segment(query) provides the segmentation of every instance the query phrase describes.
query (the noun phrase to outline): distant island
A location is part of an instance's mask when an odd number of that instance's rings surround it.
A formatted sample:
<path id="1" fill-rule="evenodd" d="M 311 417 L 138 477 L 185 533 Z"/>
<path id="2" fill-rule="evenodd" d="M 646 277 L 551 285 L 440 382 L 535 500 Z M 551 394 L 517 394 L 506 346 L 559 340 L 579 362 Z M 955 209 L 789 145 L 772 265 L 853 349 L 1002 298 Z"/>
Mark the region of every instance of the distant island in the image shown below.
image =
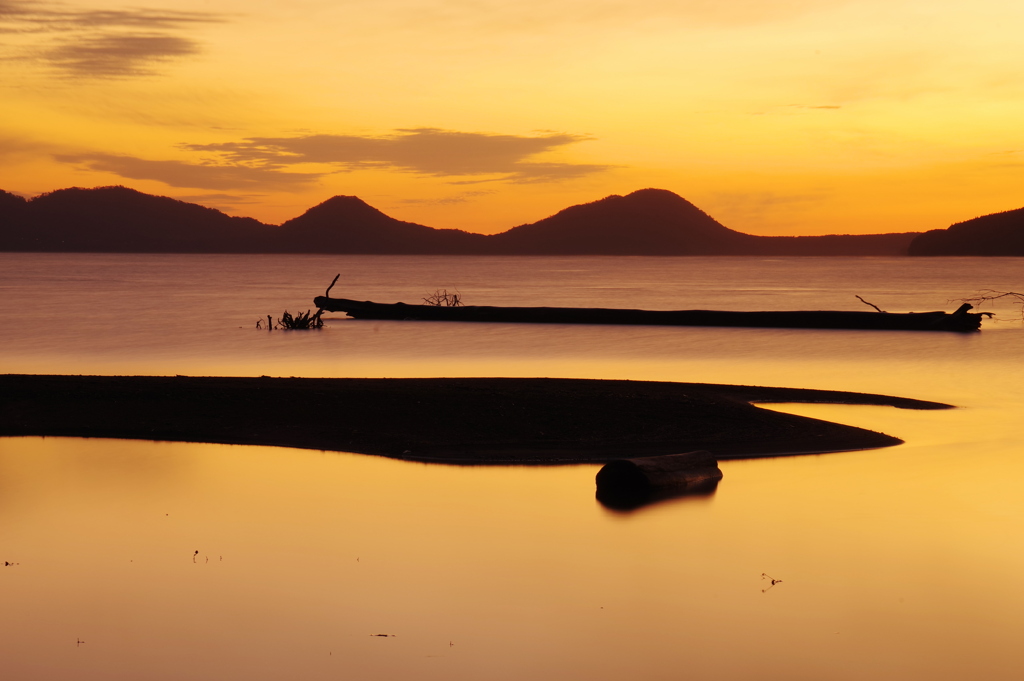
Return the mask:
<path id="1" fill-rule="evenodd" d="M 978 219 L 926 233 L 776 237 L 754 236 L 729 229 L 682 197 L 663 189 L 643 189 L 624 196 L 613 195 L 591 203 L 573 206 L 534 223 L 517 226 L 498 234 L 486 235 L 451 229 L 439 229 L 394 219 L 354 196 L 336 196 L 280 225 L 268 225 L 251 218 L 233 217 L 208 207 L 117 186 L 90 189 L 66 188 L 28 199 L 0 190 L 0 251 L 33 252 L 242 253 L 306 253 L 406 255 L 736 255 L 775 256 L 1024 255 L 1024 209 Z M 979 240 L 978 234 L 992 235 Z"/>
<path id="2" fill-rule="evenodd" d="M 920 256 L 1024 256 L 1024 208 L 984 216 L 954 224 L 946 229 L 931 230 L 922 234 L 913 240 L 909 249 L 909 255 Z"/>

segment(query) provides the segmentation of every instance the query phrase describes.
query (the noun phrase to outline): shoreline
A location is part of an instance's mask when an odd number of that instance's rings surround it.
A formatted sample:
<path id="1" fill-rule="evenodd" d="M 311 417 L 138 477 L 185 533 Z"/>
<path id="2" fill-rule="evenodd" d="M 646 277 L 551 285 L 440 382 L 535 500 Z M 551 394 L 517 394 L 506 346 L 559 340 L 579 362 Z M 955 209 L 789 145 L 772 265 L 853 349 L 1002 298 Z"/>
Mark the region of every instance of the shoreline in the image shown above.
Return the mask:
<path id="1" fill-rule="evenodd" d="M 26 375 L 0 375 L 0 436 L 54 436 L 179 441 L 274 446 L 369 454 L 434 463 L 543 465 L 605 462 L 622 458 L 707 450 L 720 459 L 810 454 L 891 446 L 903 442 L 896 437 L 864 429 L 758 408 L 754 403 L 820 403 L 882 405 L 911 409 L 947 409 L 946 404 L 873 394 L 791 388 L 614 380 L 538 378 L 432 378 L 422 379 L 276 378 Z"/>

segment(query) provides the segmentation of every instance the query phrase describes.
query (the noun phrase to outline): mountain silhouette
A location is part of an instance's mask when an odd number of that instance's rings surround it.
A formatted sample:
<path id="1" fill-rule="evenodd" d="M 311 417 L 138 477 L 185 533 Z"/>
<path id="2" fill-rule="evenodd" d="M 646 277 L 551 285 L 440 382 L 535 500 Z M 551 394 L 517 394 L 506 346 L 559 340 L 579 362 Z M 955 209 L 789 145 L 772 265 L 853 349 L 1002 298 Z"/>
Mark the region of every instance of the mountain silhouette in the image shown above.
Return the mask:
<path id="1" fill-rule="evenodd" d="M 0 191 L 0 251 L 97 252 L 432 254 L 459 255 L 513 254 L 552 255 L 904 255 L 915 233 L 896 234 L 763 237 L 730 230 L 683 198 L 667 190 L 646 189 L 567 208 L 547 218 L 491 236 L 450 229 L 439 229 L 394 219 L 354 196 L 335 196 L 277 227 L 250 218 L 232 217 L 214 209 L 165 197 L 149 195 L 126 187 L 64 188 L 29 200 Z"/>
<path id="2" fill-rule="evenodd" d="M 17 211 L 22 209 L 28 204 L 27 200 L 22 197 L 0 189 L 0 215 L 6 214 L 10 211 Z"/>
<path id="3" fill-rule="evenodd" d="M 914 239 L 909 248 L 909 254 L 917 256 L 1024 256 L 1024 208 L 984 216 L 954 224 L 945 229 L 933 230 L 921 234 Z"/>
<path id="4" fill-rule="evenodd" d="M 613 195 L 591 203 L 573 206 L 532 224 L 522 225 L 491 237 L 502 252 L 519 254 L 598 255 L 709 255 L 742 251 L 748 240 L 757 238 L 728 229 L 685 199 L 667 190 L 643 189 L 624 196 Z"/>
<path id="5" fill-rule="evenodd" d="M 274 252 L 307 253 L 323 252 L 334 253 L 387 254 L 456 254 L 482 252 L 488 236 L 451 229 L 437 229 L 395 219 L 374 208 L 355 196 L 334 196 L 298 217 L 281 224 L 274 245 Z"/>
<path id="6" fill-rule="evenodd" d="M 625 196 L 614 195 L 591 203 L 574 206 L 535 223 L 516 227 L 491 237 L 501 252 L 519 254 L 600 255 L 903 255 L 916 233 L 873 235 L 841 235 L 790 237 L 765 237 L 746 234 L 729 229 L 688 201 L 672 192 L 660 189 L 642 189 Z"/>
<path id="7" fill-rule="evenodd" d="M 154 196 L 123 187 L 104 187 L 95 189 L 67 188 L 41 195 L 20 205 L 4 197 L 0 202 L 0 250 L 16 251 L 217 253 L 250 252 L 246 245 L 266 240 L 273 228 L 250 218 L 231 217 L 217 210 L 165 197 Z"/>

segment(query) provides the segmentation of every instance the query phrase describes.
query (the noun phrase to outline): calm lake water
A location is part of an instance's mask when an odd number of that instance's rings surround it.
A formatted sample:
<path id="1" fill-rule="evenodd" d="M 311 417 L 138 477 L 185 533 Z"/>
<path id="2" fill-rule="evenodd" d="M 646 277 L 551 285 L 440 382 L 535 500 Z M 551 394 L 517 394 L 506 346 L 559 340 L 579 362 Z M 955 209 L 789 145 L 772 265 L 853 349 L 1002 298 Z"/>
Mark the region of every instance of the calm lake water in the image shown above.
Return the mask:
<path id="1" fill-rule="evenodd" d="M 878 407 L 777 404 L 774 408 L 879 430 L 907 440 L 901 447 L 829 455 L 723 462 L 724 479 L 713 496 L 672 500 L 627 513 L 608 510 L 594 500 L 594 465 L 541 468 L 440 466 L 359 455 L 262 447 L 49 438 L 0 438 L 0 675 L 5 679 L 568 679 L 1017 679 L 1020 675 L 1019 645 L 1024 628 L 1024 332 L 1020 309 L 1004 301 L 977 334 L 630 327 L 475 325 L 358 321 L 336 316 L 315 333 L 255 330 L 258 318 L 306 309 L 340 271 L 334 296 L 413 303 L 436 289 L 458 290 L 468 304 L 567 305 L 677 309 L 866 309 L 855 294 L 889 311 L 951 310 L 979 289 L 1024 291 L 1022 259 L 742 258 L 507 258 L 0 254 L 0 373 L 325 376 L 544 376 L 739 383 L 875 392 L 947 402 L 960 409 L 917 412 Z"/>

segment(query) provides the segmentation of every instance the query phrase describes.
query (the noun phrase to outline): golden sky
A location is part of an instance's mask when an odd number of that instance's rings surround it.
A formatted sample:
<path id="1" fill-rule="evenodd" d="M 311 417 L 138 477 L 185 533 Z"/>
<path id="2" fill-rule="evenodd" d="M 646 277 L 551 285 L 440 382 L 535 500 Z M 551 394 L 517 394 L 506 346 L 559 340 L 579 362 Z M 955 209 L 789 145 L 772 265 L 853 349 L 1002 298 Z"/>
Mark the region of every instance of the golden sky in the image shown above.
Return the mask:
<path id="1" fill-rule="evenodd" d="M 95 0 L 52 2 L 0 0 L 0 188 L 29 196 L 67 186 L 124 185 L 278 223 L 336 194 L 356 195 L 392 216 L 429 225 L 490 233 L 539 219 L 567 206 L 647 187 L 669 188 L 735 230 L 758 234 L 864 233 L 937 229 L 979 215 L 1024 206 L 1024 3 L 1007 0 L 157 0 L 121 4 Z"/>

